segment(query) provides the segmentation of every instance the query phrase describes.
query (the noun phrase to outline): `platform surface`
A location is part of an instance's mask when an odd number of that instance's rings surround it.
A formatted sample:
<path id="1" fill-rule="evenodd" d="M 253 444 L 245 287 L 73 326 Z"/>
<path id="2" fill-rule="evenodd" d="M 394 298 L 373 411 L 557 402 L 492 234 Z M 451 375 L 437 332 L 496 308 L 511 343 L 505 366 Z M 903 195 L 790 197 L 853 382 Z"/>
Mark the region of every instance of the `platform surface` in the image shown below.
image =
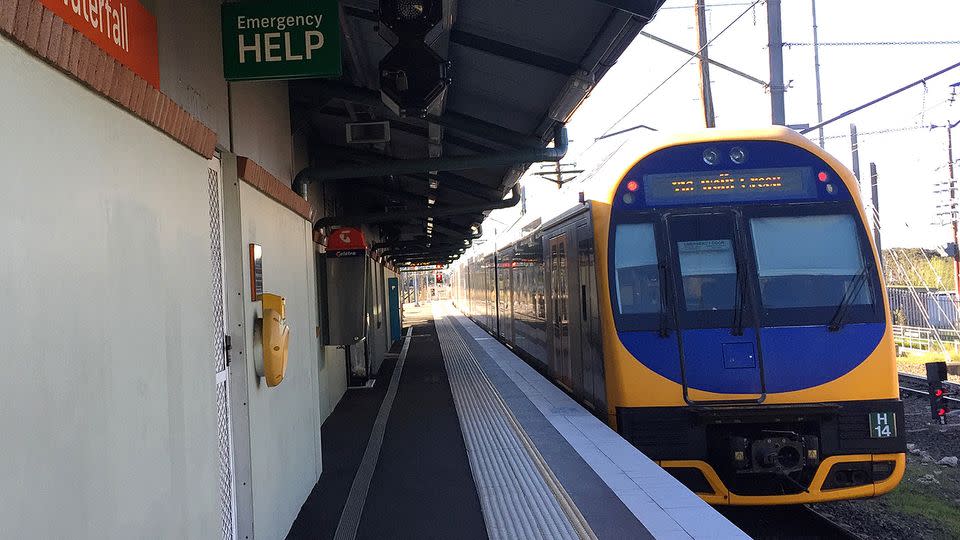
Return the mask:
<path id="1" fill-rule="evenodd" d="M 448 304 L 406 306 L 407 335 L 384 363 L 373 388 L 349 390 L 323 427 L 324 472 L 289 533 L 289 538 L 746 538 L 745 534 L 500 343 Z"/>

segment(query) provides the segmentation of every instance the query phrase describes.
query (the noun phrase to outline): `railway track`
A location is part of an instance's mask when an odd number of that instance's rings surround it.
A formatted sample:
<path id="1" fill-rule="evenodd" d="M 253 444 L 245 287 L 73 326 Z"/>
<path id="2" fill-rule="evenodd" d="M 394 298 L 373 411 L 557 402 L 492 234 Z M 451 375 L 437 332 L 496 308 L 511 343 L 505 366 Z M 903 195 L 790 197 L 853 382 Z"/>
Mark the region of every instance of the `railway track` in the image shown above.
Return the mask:
<path id="1" fill-rule="evenodd" d="M 928 396 L 927 387 L 927 381 L 925 377 L 920 376 L 908 373 L 898 372 L 899 386 L 902 394 L 907 394 L 917 396 Z M 944 381 L 943 384 L 948 394 L 952 394 L 952 396 L 960 396 L 960 384 Z M 955 406 L 960 405 L 960 398 L 956 397 L 947 396 L 947 401 Z"/>
<path id="2" fill-rule="evenodd" d="M 769 539 L 858 539 L 859 537 L 821 513 L 805 505 L 792 505 L 788 506 L 718 507 L 719 512 L 753 538 L 758 540 Z"/>

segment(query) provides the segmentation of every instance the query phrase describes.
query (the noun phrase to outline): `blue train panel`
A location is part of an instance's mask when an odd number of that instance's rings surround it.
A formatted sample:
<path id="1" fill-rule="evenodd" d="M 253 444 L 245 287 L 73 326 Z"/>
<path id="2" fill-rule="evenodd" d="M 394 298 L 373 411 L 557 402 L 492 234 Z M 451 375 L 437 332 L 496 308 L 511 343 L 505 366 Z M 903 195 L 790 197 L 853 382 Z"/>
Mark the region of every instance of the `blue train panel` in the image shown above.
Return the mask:
<path id="1" fill-rule="evenodd" d="M 853 197 L 837 171 L 805 149 L 775 141 L 730 141 L 674 146 L 655 152 L 637 163 L 624 177 L 613 197 L 610 229 L 609 280 L 618 336 L 629 352 L 648 368 L 688 388 L 725 394 L 756 394 L 800 390 L 829 382 L 855 369 L 876 349 L 885 331 L 881 288 L 871 247 Z"/>

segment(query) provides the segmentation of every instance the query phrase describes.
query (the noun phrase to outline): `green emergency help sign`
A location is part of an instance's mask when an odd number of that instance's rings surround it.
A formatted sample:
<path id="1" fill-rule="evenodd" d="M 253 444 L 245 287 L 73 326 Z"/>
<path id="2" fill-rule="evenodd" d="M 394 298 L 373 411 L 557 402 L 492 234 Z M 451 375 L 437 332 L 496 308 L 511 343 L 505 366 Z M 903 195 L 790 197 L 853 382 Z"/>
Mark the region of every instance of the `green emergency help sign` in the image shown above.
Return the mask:
<path id="1" fill-rule="evenodd" d="M 315 77 L 338 77 L 341 73 L 341 51 L 337 0 L 288 0 L 262 3 L 226 3 L 221 6 L 224 75 L 227 80 L 276 79 L 289 79 Z"/>

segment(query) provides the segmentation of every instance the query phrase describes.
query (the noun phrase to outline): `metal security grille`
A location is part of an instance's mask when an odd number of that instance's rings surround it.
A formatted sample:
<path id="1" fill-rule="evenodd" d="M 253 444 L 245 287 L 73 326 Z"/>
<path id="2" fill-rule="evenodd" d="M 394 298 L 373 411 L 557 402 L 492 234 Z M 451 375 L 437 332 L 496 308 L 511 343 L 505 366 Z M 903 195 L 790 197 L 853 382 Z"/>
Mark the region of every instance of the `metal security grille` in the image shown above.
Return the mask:
<path id="1" fill-rule="evenodd" d="M 232 540 L 235 536 L 235 500 L 230 413 L 229 404 L 227 351 L 225 345 L 225 307 L 223 285 L 222 228 L 221 190 L 218 164 L 216 169 L 211 167 L 208 172 L 210 244 L 211 248 L 211 264 L 212 298 L 214 332 L 213 365 L 216 375 L 216 397 L 221 531 L 223 539 Z"/>

